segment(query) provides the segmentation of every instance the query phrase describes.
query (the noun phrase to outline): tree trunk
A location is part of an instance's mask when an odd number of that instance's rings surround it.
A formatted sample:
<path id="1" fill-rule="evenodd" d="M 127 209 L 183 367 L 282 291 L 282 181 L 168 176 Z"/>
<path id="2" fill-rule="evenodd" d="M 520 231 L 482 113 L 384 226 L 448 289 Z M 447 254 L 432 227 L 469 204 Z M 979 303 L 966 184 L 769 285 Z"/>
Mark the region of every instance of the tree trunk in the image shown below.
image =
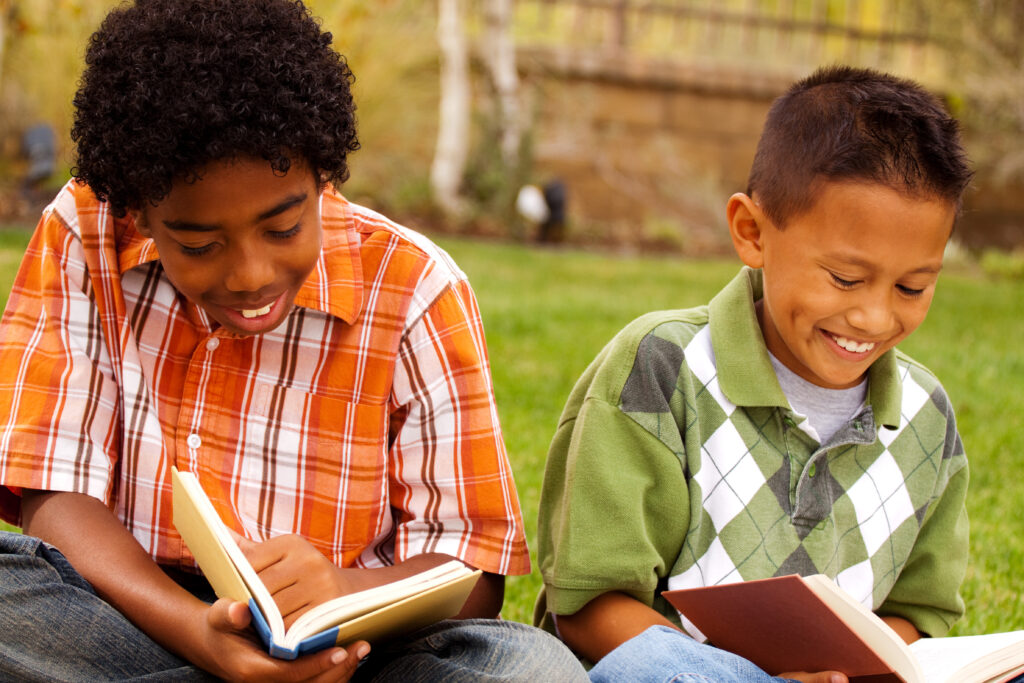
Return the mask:
<path id="1" fill-rule="evenodd" d="M 2 77 L 6 42 L 8 17 L 10 10 L 10 0 L 0 0 L 0 77 Z M 0 86 L 2 86 L 2 81 L 0 81 Z M 1 93 L 3 88 L 0 88 Z"/>
<path id="2" fill-rule="evenodd" d="M 511 171 L 515 171 L 518 161 L 522 127 L 518 97 L 518 80 L 515 47 L 511 32 L 512 8 L 512 0 L 486 0 L 485 9 L 485 32 L 484 51 L 497 98 L 500 136 L 500 144 L 503 160 L 507 169 Z"/>
<path id="3" fill-rule="evenodd" d="M 470 77 L 468 64 L 467 43 L 462 17 L 462 0 L 439 0 L 438 39 L 441 59 L 440 90 L 440 116 L 436 150 L 431 171 L 431 183 L 435 201 L 448 215 L 457 216 L 462 215 L 464 206 L 459 191 L 463 176 L 469 147 Z"/>

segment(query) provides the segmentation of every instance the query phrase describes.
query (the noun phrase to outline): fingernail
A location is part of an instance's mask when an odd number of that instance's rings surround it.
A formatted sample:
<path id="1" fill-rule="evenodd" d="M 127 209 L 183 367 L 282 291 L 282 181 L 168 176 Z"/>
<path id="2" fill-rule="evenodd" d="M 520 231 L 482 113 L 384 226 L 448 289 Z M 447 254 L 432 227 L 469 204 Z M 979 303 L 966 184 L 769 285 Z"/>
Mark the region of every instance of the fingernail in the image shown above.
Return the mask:
<path id="1" fill-rule="evenodd" d="M 361 659 L 365 658 L 369 653 L 370 649 L 369 645 L 363 644 L 358 647 L 356 651 L 357 657 Z"/>
<path id="2" fill-rule="evenodd" d="M 339 649 L 331 655 L 330 660 L 332 664 L 337 665 L 343 663 L 348 656 L 348 654 L 344 649 Z"/>

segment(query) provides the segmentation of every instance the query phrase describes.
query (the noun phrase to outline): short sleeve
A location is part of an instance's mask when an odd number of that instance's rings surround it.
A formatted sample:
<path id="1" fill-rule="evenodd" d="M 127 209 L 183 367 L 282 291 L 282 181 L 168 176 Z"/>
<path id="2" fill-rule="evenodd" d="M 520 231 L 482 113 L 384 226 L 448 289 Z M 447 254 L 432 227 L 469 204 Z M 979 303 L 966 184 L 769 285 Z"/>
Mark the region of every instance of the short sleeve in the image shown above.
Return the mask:
<path id="1" fill-rule="evenodd" d="M 469 284 L 463 278 L 446 287 L 412 323 L 401 341 L 394 382 L 389 456 L 391 505 L 396 512 L 395 560 L 421 553 L 436 552 L 449 554 L 485 571 L 502 574 L 525 574 L 530 567 L 519 503 L 500 428 L 493 393 L 482 325 L 475 298 Z"/>
<path id="2" fill-rule="evenodd" d="M 26 251 L 0 325 L 0 461 L 0 513 L 6 521 L 20 525 L 20 489 L 27 488 L 81 492 L 111 503 L 111 475 L 117 459 L 116 422 L 118 411 L 118 394 L 103 336 L 100 316 L 94 297 L 81 242 L 52 209 L 45 213 Z"/>
<path id="3" fill-rule="evenodd" d="M 677 558 L 689 524 L 687 485 L 679 456 L 620 409 L 616 401 L 621 389 L 621 367 L 628 373 L 632 359 L 607 350 L 577 384 L 549 451 L 541 500 L 538 531 L 538 556 L 543 578 L 547 613 L 573 614 L 601 593 L 621 591 L 651 606 L 660 582 L 667 576 Z"/>

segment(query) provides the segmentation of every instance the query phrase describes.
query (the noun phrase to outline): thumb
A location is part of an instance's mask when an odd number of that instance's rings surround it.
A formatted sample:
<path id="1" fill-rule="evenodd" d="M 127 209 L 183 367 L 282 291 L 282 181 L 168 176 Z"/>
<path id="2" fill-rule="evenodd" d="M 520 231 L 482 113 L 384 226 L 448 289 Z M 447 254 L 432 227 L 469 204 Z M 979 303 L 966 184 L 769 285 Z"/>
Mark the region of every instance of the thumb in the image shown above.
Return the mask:
<path id="1" fill-rule="evenodd" d="M 246 628 L 251 620 L 251 614 L 247 603 L 235 601 L 229 598 L 221 598 L 211 605 L 207 617 L 209 625 L 217 631 L 239 631 Z"/>

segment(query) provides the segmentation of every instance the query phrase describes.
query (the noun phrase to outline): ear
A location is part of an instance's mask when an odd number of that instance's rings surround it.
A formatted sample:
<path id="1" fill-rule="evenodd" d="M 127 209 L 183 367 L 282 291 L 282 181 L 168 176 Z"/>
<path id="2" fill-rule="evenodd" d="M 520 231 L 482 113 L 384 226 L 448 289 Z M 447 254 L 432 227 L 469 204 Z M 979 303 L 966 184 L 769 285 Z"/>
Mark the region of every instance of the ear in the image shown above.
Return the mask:
<path id="1" fill-rule="evenodd" d="M 750 196 L 743 193 L 736 193 L 731 196 L 727 205 L 727 217 L 731 238 L 736 252 L 744 264 L 752 268 L 759 268 L 763 266 L 764 259 L 763 250 L 763 236 L 770 222 Z"/>
<path id="2" fill-rule="evenodd" d="M 134 220 L 136 229 L 143 237 L 151 238 L 152 236 L 146 213 L 143 209 L 133 209 L 130 208 L 126 210 L 128 214 Z"/>

